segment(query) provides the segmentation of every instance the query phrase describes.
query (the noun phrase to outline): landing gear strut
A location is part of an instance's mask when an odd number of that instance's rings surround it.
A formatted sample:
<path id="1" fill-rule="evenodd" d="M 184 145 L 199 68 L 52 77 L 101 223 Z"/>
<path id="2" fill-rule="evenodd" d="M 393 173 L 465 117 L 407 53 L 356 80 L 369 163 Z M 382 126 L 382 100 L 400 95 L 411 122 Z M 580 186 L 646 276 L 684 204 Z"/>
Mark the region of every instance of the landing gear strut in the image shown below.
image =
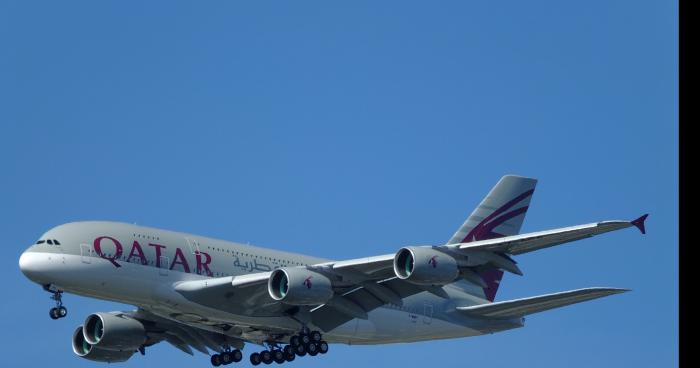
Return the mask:
<path id="1" fill-rule="evenodd" d="M 66 307 L 63 306 L 62 301 L 62 295 L 63 291 L 57 289 L 51 285 L 43 288 L 53 294 L 50 298 L 55 301 L 55 307 L 51 308 L 49 312 L 50 317 L 55 320 L 66 317 L 68 312 Z"/>

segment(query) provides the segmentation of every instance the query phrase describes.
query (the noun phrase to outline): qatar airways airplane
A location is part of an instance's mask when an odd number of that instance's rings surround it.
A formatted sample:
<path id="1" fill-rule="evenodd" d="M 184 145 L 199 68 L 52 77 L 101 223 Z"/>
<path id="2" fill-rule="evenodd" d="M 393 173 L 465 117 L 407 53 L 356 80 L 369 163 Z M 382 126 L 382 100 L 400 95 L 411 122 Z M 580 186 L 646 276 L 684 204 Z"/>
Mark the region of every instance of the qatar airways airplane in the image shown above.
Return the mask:
<path id="1" fill-rule="evenodd" d="M 193 354 L 193 349 L 210 356 L 211 365 L 218 366 L 241 361 L 245 343 L 263 346 L 248 357 L 253 365 L 290 362 L 298 357 L 326 354 L 331 343 L 354 344 L 383 344 L 476 336 L 522 327 L 526 315 L 627 291 L 623 289 L 594 287 L 507 301 L 494 301 L 504 272 L 523 275 L 513 256 L 633 226 L 644 232 L 646 215 L 632 221 L 607 221 L 518 235 L 536 185 L 535 179 L 509 175 L 502 178 L 445 245 L 407 246 L 392 254 L 337 261 L 262 248 L 188 234 L 116 222 L 91 221 L 69 223 L 50 229 L 21 255 L 18 266 L 26 276 L 52 294 L 56 304 L 49 314 L 52 319 L 65 318 L 68 312 L 61 299 L 64 292 L 135 305 L 134 311 L 100 312 L 89 315 L 72 335 L 73 352 L 82 358 L 109 363 L 126 361 L 138 351 L 144 356 L 146 347 L 166 341 L 185 353 Z"/>

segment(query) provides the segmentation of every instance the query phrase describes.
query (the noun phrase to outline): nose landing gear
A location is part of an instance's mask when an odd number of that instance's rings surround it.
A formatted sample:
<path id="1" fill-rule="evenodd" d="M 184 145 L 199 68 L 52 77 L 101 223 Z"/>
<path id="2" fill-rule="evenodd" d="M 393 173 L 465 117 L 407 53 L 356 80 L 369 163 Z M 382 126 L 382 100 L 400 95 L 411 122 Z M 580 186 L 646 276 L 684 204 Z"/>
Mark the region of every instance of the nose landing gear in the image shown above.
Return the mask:
<path id="1" fill-rule="evenodd" d="M 62 301 L 62 295 L 63 291 L 59 290 L 52 285 L 44 286 L 45 290 L 53 294 L 50 298 L 55 301 L 55 307 L 51 308 L 49 312 L 49 316 L 54 320 L 66 317 L 68 312 L 66 307 L 63 306 Z"/>

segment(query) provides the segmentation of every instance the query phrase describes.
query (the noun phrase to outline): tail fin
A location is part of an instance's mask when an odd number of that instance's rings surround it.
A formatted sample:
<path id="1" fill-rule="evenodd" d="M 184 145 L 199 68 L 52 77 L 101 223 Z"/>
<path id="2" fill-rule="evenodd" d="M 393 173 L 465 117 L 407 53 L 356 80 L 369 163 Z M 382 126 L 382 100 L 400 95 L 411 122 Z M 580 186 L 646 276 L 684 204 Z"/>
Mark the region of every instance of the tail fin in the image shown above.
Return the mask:
<path id="1" fill-rule="evenodd" d="M 479 205 L 446 244 L 463 243 L 515 235 L 519 233 L 531 200 L 537 181 L 536 179 L 512 175 L 507 175 L 501 178 Z M 502 271 L 494 269 L 486 269 L 478 272 L 487 285 L 483 290 L 484 296 L 490 301 L 494 300 L 503 275 Z"/>

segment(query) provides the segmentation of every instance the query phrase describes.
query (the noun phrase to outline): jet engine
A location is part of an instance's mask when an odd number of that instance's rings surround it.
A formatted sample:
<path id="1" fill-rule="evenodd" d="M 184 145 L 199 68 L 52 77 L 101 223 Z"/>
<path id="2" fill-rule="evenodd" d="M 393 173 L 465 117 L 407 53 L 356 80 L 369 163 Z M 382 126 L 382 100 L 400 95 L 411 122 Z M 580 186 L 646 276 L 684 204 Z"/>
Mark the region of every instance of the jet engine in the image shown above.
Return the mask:
<path id="1" fill-rule="evenodd" d="M 83 332 L 83 326 L 78 326 L 74 332 L 72 338 L 72 345 L 74 353 L 80 357 L 94 361 L 112 363 L 123 362 L 127 360 L 134 354 L 135 350 L 127 350 L 121 351 L 101 349 L 96 346 L 91 344 L 86 341 Z"/>
<path id="2" fill-rule="evenodd" d="M 302 267 L 294 267 L 292 268 L 281 268 L 273 271 L 268 281 L 268 292 L 273 299 L 279 301 L 292 305 L 314 305 L 323 304 L 333 297 L 333 291 L 330 279 L 321 274 Z"/>
<path id="3" fill-rule="evenodd" d="M 145 343 L 147 336 L 143 324 L 137 320 L 122 313 L 109 313 L 99 312 L 89 315 L 86 319 L 82 329 L 83 339 L 89 344 L 101 350 L 122 351 L 128 351 L 133 352 Z"/>
<path id="4" fill-rule="evenodd" d="M 394 270 L 397 277 L 417 285 L 444 285 L 452 282 L 456 280 L 459 274 L 459 269 L 456 260 L 451 256 L 445 253 L 429 247 L 406 247 L 399 250 L 395 256 L 393 264 Z"/>

